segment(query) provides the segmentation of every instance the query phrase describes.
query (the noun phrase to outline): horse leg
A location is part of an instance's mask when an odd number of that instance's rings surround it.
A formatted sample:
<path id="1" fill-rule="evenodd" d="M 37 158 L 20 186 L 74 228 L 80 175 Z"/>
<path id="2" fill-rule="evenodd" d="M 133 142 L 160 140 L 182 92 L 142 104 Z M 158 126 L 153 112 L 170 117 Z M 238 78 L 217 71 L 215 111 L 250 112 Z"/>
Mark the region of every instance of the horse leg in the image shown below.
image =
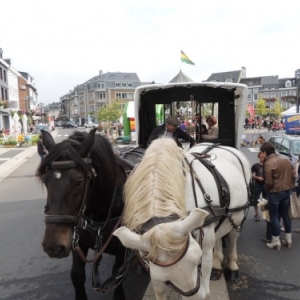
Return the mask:
<path id="1" fill-rule="evenodd" d="M 86 280 L 85 268 L 85 264 L 81 259 L 76 251 L 72 250 L 72 255 L 73 259 L 71 273 L 70 271 L 71 278 L 75 291 L 75 300 L 87 300 L 87 297 L 84 285 Z M 82 251 L 86 257 L 88 251 L 88 247 L 81 247 Z"/>
<path id="2" fill-rule="evenodd" d="M 155 279 L 152 277 L 151 276 L 151 280 L 153 288 L 155 294 L 156 300 L 166 300 L 168 299 L 166 289 L 166 285 L 162 282 L 159 280 Z"/>
<path id="3" fill-rule="evenodd" d="M 223 252 L 222 238 L 218 238 L 217 240 L 216 238 L 215 246 L 213 252 L 213 264 L 211 274 L 210 280 L 218 280 L 221 278 L 222 272 L 222 265 L 224 257 Z"/>
<path id="4" fill-rule="evenodd" d="M 239 277 L 239 270 L 237 262 L 238 262 L 237 247 L 237 241 L 239 236 L 239 232 L 236 231 L 236 229 L 232 229 L 229 233 L 229 243 L 228 256 L 226 268 L 227 268 L 226 272 L 227 276 L 226 276 L 229 281 L 236 281 Z"/>
<path id="5" fill-rule="evenodd" d="M 118 270 L 122 266 L 124 262 L 125 248 L 121 247 L 123 248 L 119 248 L 115 256 L 115 262 L 112 271 L 113 274 L 115 274 Z M 125 295 L 123 287 L 123 282 L 115 288 L 113 296 L 113 300 L 125 300 Z M 123 275 L 126 276 L 126 275 L 127 274 Z"/>
<path id="6" fill-rule="evenodd" d="M 212 267 L 213 259 L 213 250 L 215 243 L 215 235 L 213 223 L 212 225 L 205 227 L 203 231 L 204 231 L 204 237 L 202 243 L 202 250 L 201 271 L 202 275 L 201 280 L 200 291 L 200 295 L 204 295 L 207 297 L 211 296 L 210 295 L 210 279 Z"/>

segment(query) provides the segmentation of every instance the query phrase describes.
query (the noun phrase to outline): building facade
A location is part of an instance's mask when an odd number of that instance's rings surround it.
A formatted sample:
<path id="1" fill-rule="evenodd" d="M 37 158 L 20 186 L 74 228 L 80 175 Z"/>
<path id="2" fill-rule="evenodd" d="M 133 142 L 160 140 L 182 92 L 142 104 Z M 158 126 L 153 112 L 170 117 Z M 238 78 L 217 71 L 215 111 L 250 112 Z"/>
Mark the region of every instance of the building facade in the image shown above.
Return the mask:
<path id="1" fill-rule="evenodd" d="M 80 125 L 83 125 L 87 121 L 92 121 L 97 122 L 97 115 L 102 106 L 111 104 L 118 99 L 123 107 L 128 102 L 133 101 L 135 88 L 142 84 L 136 73 L 116 72 L 103 73 L 101 70 L 98 75 L 81 84 L 77 85 L 74 89 L 69 91 L 70 92 L 60 98 L 62 111 L 60 116 L 64 116 L 76 122 Z"/>
<path id="2" fill-rule="evenodd" d="M 266 107 L 271 109 L 274 108 L 275 101 L 278 100 L 280 103 L 282 109 L 285 110 L 289 108 L 297 103 L 297 77 L 279 78 L 278 75 L 267 76 L 251 77 L 246 77 L 246 68 L 242 66 L 241 70 L 218 73 L 214 73 L 205 81 L 210 81 L 231 82 L 240 83 L 244 84 L 248 86 L 248 99 L 247 101 L 255 110 L 257 102 L 260 98 L 264 99 L 266 103 Z"/>

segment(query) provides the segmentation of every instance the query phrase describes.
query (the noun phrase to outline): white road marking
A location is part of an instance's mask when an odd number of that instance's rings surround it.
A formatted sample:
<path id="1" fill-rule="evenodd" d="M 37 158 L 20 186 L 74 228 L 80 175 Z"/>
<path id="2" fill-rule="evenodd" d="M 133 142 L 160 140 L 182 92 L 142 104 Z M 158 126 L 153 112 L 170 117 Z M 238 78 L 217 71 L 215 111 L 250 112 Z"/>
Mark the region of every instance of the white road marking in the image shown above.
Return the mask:
<path id="1" fill-rule="evenodd" d="M 259 152 L 259 148 L 248 148 L 250 152 Z"/>

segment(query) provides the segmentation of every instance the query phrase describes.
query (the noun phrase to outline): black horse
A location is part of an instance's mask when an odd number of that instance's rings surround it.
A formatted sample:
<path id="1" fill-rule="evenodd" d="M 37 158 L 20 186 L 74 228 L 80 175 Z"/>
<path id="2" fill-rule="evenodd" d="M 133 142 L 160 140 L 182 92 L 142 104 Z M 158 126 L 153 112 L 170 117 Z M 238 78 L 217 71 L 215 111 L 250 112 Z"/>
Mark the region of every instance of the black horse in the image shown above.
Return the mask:
<path id="1" fill-rule="evenodd" d="M 89 133 L 77 132 L 57 145 L 49 132 L 42 131 L 42 137 L 43 143 L 49 153 L 37 169 L 36 175 L 47 188 L 47 202 L 45 208 L 45 219 L 46 227 L 42 245 L 45 252 L 51 257 L 60 258 L 67 257 L 72 250 L 73 262 L 71 272 L 71 277 L 75 290 L 75 300 L 87 300 L 84 284 L 86 279 L 85 270 L 85 264 L 89 262 L 93 263 L 93 285 L 95 290 L 99 292 L 106 292 L 113 287 L 114 291 L 113 300 L 125 299 L 122 283 L 129 263 L 127 252 L 118 239 L 112 236 L 112 232 L 118 227 L 121 221 L 123 208 L 122 189 L 128 174 L 134 166 L 115 155 L 109 142 L 105 137 L 95 134 L 96 128 Z M 103 252 L 114 255 L 116 257 L 112 272 L 114 275 L 104 283 L 99 281 L 98 267 Z M 91 260 L 87 259 L 88 249 L 95 249 L 95 257 Z"/>

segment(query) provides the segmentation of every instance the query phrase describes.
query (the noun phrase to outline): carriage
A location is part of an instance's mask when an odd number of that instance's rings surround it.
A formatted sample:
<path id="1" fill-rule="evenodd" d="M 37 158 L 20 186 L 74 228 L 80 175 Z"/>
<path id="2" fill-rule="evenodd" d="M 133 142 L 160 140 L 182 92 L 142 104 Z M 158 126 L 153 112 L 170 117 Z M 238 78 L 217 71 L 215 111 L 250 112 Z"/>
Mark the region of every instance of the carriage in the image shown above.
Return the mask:
<path id="1" fill-rule="evenodd" d="M 45 207 L 45 218 L 46 228 L 42 244 L 45 252 L 51 257 L 63 258 L 72 252 L 73 258 L 71 277 L 75 290 L 75 299 L 86 300 L 85 283 L 85 263 L 93 263 L 93 287 L 96 292 L 103 293 L 114 290 L 114 300 L 125 300 L 125 295 L 122 286 L 128 268 L 135 256 L 129 249 L 138 249 L 138 256 L 141 262 L 150 272 L 157 299 L 166 299 L 164 284 L 167 284 L 182 294 L 183 299 L 204 299 L 209 293 L 209 278 L 220 279 L 223 264 L 222 237 L 228 234 L 230 238 L 230 244 L 227 265 L 231 278 L 235 279 L 238 275 L 236 243 L 248 210 L 251 174 L 249 160 L 238 150 L 245 110 L 247 91 L 246 85 L 208 82 L 200 83 L 154 84 L 136 88 L 135 97 L 136 147 L 127 152 L 123 157 L 114 155 L 111 146 L 106 138 L 100 135 L 95 135 L 96 128 L 87 133 L 76 132 L 68 139 L 56 145 L 49 132 L 42 131 L 43 142 L 49 153 L 39 166 L 36 175 L 47 188 L 47 201 Z M 190 109 L 189 113 L 191 117 L 198 112 L 202 117 L 213 115 L 218 117 L 219 131 L 218 139 L 198 144 L 187 151 L 179 148 L 171 138 L 163 138 L 153 141 L 143 156 L 151 131 L 169 115 L 176 115 L 181 106 Z M 113 269 L 113 276 L 104 282 L 100 282 L 98 268 L 103 252 L 115 255 L 116 259 Z M 95 256 L 91 259 L 87 259 L 88 249 L 95 249 Z M 139 165 L 132 171 L 138 161 Z M 190 275 L 181 277 L 185 273 Z"/>
<path id="2" fill-rule="evenodd" d="M 153 84 L 138 87 L 135 92 L 134 101 L 136 140 L 136 144 L 141 147 L 146 148 L 148 139 L 151 133 L 156 126 L 163 122 L 168 115 L 175 115 L 182 119 L 186 118 L 193 119 L 195 114 L 199 113 L 203 122 L 205 122 L 205 117 L 209 116 L 216 116 L 218 120 L 219 132 L 219 138 L 211 141 L 211 142 L 233 147 L 239 149 L 241 136 L 244 122 L 248 92 L 247 87 L 242 84 L 238 84 L 214 82 L 205 82 L 199 83 L 190 82 L 186 83 Z"/>

